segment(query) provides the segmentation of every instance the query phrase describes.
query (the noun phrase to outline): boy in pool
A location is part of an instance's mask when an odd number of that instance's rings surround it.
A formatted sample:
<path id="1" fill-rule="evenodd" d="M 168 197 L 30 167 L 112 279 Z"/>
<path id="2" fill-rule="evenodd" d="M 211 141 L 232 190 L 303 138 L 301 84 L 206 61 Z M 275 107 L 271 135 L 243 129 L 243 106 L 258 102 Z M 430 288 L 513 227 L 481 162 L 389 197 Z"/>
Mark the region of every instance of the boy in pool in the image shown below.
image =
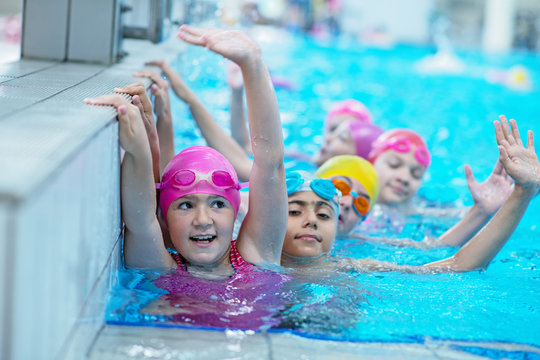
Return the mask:
<path id="1" fill-rule="evenodd" d="M 313 192 L 306 186 L 301 190 L 289 188 L 289 220 L 283 248 L 282 266 L 297 268 L 306 267 L 310 269 L 318 265 L 345 270 L 368 271 L 395 271 L 419 273 L 465 272 L 480 269 L 485 269 L 510 237 L 523 215 L 530 201 L 535 195 L 540 187 L 540 164 L 534 149 L 533 131 L 528 132 L 526 148 L 521 141 L 518 128 L 514 119 L 509 123 L 503 115 L 495 123 L 495 132 L 499 150 L 499 160 L 506 171 L 514 180 L 515 184 L 511 194 L 491 220 L 465 245 L 452 257 L 420 266 L 401 265 L 369 259 L 329 258 L 328 252 L 335 237 L 337 222 L 337 216 L 330 211 L 320 212 L 322 202 L 326 202 L 326 209 L 336 208 L 328 196 L 318 194 L 312 185 Z M 296 207 L 298 197 L 302 207 Z"/>
<path id="2" fill-rule="evenodd" d="M 146 132 L 139 109 L 117 95 L 109 95 L 85 101 L 90 104 L 115 106 L 118 110 L 120 141 L 126 152 L 122 167 L 122 207 L 125 226 L 125 262 L 128 267 L 141 268 L 180 268 L 198 277 L 213 278 L 225 278 L 252 264 L 279 264 L 286 223 L 286 201 L 281 126 L 275 94 L 259 48 L 253 41 L 240 32 L 211 29 L 198 29 L 183 24 L 178 36 L 190 44 L 204 46 L 238 64 L 242 70 L 245 81 L 250 128 L 253 141 L 254 164 L 250 179 L 250 198 L 251 206 L 236 241 L 232 241 L 232 231 L 240 200 L 238 180 L 236 174 L 226 159 L 215 150 L 204 147 L 191 147 L 176 155 L 166 168 L 158 186 L 160 190 L 160 207 L 168 227 L 173 245 L 179 251 L 179 256 L 171 256 L 165 246 L 156 214 L 156 196 L 152 156 Z M 273 208 L 272 214 L 268 213 L 267 208 Z"/>

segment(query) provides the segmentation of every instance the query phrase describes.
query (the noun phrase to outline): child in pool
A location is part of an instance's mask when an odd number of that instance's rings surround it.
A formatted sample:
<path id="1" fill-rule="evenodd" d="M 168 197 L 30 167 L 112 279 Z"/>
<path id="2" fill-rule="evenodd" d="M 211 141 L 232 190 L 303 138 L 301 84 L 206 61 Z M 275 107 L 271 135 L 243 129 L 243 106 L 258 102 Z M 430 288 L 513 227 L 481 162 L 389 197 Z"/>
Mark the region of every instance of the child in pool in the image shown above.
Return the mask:
<path id="1" fill-rule="evenodd" d="M 128 267 L 141 268 L 184 268 L 188 272 L 199 277 L 218 278 L 228 277 L 246 264 L 279 264 L 283 238 L 287 220 L 283 157 L 283 142 L 277 103 L 272 85 L 258 46 L 241 32 L 210 29 L 198 29 L 183 24 L 178 36 L 187 43 L 203 46 L 237 63 L 241 68 L 245 80 L 250 129 L 253 139 L 264 137 L 264 141 L 253 142 L 254 166 L 250 178 L 250 198 L 251 206 L 236 241 L 232 241 L 232 231 L 240 200 L 238 180 L 233 169 L 224 157 L 215 150 L 204 147 L 191 147 L 176 155 L 165 169 L 160 184 L 160 207 L 169 230 L 172 242 L 179 253 L 178 257 L 171 256 L 165 247 L 156 214 L 156 194 L 152 170 L 152 157 L 145 128 L 138 109 L 116 94 L 85 100 L 90 104 L 115 106 L 118 110 L 120 141 L 126 152 L 122 167 L 122 206 L 125 225 L 125 262 Z M 270 217 L 267 211 L 268 207 L 274 209 Z"/>
<path id="2" fill-rule="evenodd" d="M 319 194 L 307 178 L 304 182 L 309 183 L 312 191 L 306 186 L 300 189 L 295 189 L 288 186 L 289 204 L 289 220 L 283 247 L 282 265 L 287 267 L 312 269 L 318 265 L 335 269 L 365 271 L 396 271 L 418 273 L 464 272 L 479 269 L 485 269 L 493 258 L 504 245 L 518 224 L 529 203 L 540 187 L 540 165 L 534 149 L 533 133 L 529 130 L 526 148 L 522 143 L 516 122 L 512 119 L 509 125 L 505 117 L 501 116 L 500 121 L 495 121 L 495 130 L 499 151 L 499 160 L 506 171 L 515 181 L 513 191 L 492 219 L 465 245 L 452 257 L 420 266 L 401 265 L 369 259 L 329 258 L 328 254 L 335 237 L 338 217 L 328 209 L 338 209 L 332 205 L 332 199 L 324 193 Z M 324 201 L 326 211 L 321 211 Z"/>
<path id="3" fill-rule="evenodd" d="M 373 164 L 380 181 L 380 194 L 378 202 L 384 208 L 376 210 L 378 217 L 391 214 L 395 208 L 401 213 L 414 213 L 443 215 L 445 211 L 416 209 L 408 203 L 416 193 L 421 184 L 423 175 L 431 161 L 431 156 L 422 138 L 412 130 L 404 129 L 393 129 L 384 133 L 374 142 L 368 158 Z M 377 241 L 399 246 L 409 246 L 425 248 L 448 246 L 461 246 L 482 228 L 510 194 L 512 190 L 512 180 L 507 175 L 501 163 L 497 162 L 492 173 L 487 180 L 481 183 L 477 183 L 469 166 L 465 164 L 465 173 L 468 185 L 474 204 L 457 224 L 439 238 L 427 238 L 421 242 L 408 239 L 395 239 L 367 237 L 360 233 L 352 234 L 351 237 Z M 376 217 L 373 221 L 377 222 Z"/>

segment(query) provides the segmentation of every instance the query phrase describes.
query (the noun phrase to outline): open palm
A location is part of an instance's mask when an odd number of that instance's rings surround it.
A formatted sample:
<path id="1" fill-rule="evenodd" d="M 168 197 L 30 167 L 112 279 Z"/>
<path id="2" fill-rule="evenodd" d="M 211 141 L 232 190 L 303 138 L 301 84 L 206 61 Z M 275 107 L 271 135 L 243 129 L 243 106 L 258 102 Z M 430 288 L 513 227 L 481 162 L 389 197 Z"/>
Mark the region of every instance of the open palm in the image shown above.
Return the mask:
<path id="1" fill-rule="evenodd" d="M 540 165 L 534 147 L 534 139 L 532 131 L 528 132 L 526 148 L 522 143 L 516 121 L 512 118 L 509 124 L 505 116 L 501 115 L 499 120 L 494 123 L 497 142 L 499 146 L 499 150 L 500 154 L 499 159 L 508 174 L 513 178 L 516 183 L 523 187 L 527 187 L 533 185 L 540 186 Z"/>

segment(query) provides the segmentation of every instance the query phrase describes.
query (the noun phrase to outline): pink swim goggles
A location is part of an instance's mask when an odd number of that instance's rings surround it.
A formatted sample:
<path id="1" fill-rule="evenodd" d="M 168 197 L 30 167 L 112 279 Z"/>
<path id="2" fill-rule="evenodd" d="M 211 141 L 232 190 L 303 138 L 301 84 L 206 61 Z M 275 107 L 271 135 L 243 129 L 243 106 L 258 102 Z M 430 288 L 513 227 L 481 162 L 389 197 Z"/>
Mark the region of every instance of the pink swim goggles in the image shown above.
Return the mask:
<path id="1" fill-rule="evenodd" d="M 388 141 L 383 148 L 383 150 L 391 149 L 397 152 L 402 153 L 408 153 L 414 147 L 416 147 L 414 154 L 415 158 L 420 164 L 425 166 L 429 166 L 431 158 L 430 153 L 424 145 L 417 145 L 413 144 L 410 140 L 403 138 L 395 138 Z"/>
<path id="2" fill-rule="evenodd" d="M 190 187 L 204 180 L 214 187 L 224 189 L 233 188 L 238 190 L 248 185 L 237 183 L 228 172 L 219 170 L 212 171 L 211 173 L 203 174 L 192 170 L 184 169 L 176 172 L 168 179 L 164 182 L 155 185 L 159 189 L 167 187 L 183 188 Z"/>

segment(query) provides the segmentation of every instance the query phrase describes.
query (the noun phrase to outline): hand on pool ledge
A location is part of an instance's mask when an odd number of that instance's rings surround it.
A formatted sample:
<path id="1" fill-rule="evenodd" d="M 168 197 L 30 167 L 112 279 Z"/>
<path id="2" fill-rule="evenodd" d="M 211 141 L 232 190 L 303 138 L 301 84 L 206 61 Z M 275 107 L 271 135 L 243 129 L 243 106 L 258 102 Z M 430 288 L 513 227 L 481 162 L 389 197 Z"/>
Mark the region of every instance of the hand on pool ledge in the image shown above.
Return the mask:
<path id="1" fill-rule="evenodd" d="M 132 96 L 132 103 L 139 109 L 146 131 L 152 155 L 154 180 L 156 182 L 160 182 L 160 152 L 158 135 L 151 102 L 147 95 L 145 86 L 140 81 L 121 88 L 114 88 L 115 93 L 124 94 L 128 94 Z"/>

